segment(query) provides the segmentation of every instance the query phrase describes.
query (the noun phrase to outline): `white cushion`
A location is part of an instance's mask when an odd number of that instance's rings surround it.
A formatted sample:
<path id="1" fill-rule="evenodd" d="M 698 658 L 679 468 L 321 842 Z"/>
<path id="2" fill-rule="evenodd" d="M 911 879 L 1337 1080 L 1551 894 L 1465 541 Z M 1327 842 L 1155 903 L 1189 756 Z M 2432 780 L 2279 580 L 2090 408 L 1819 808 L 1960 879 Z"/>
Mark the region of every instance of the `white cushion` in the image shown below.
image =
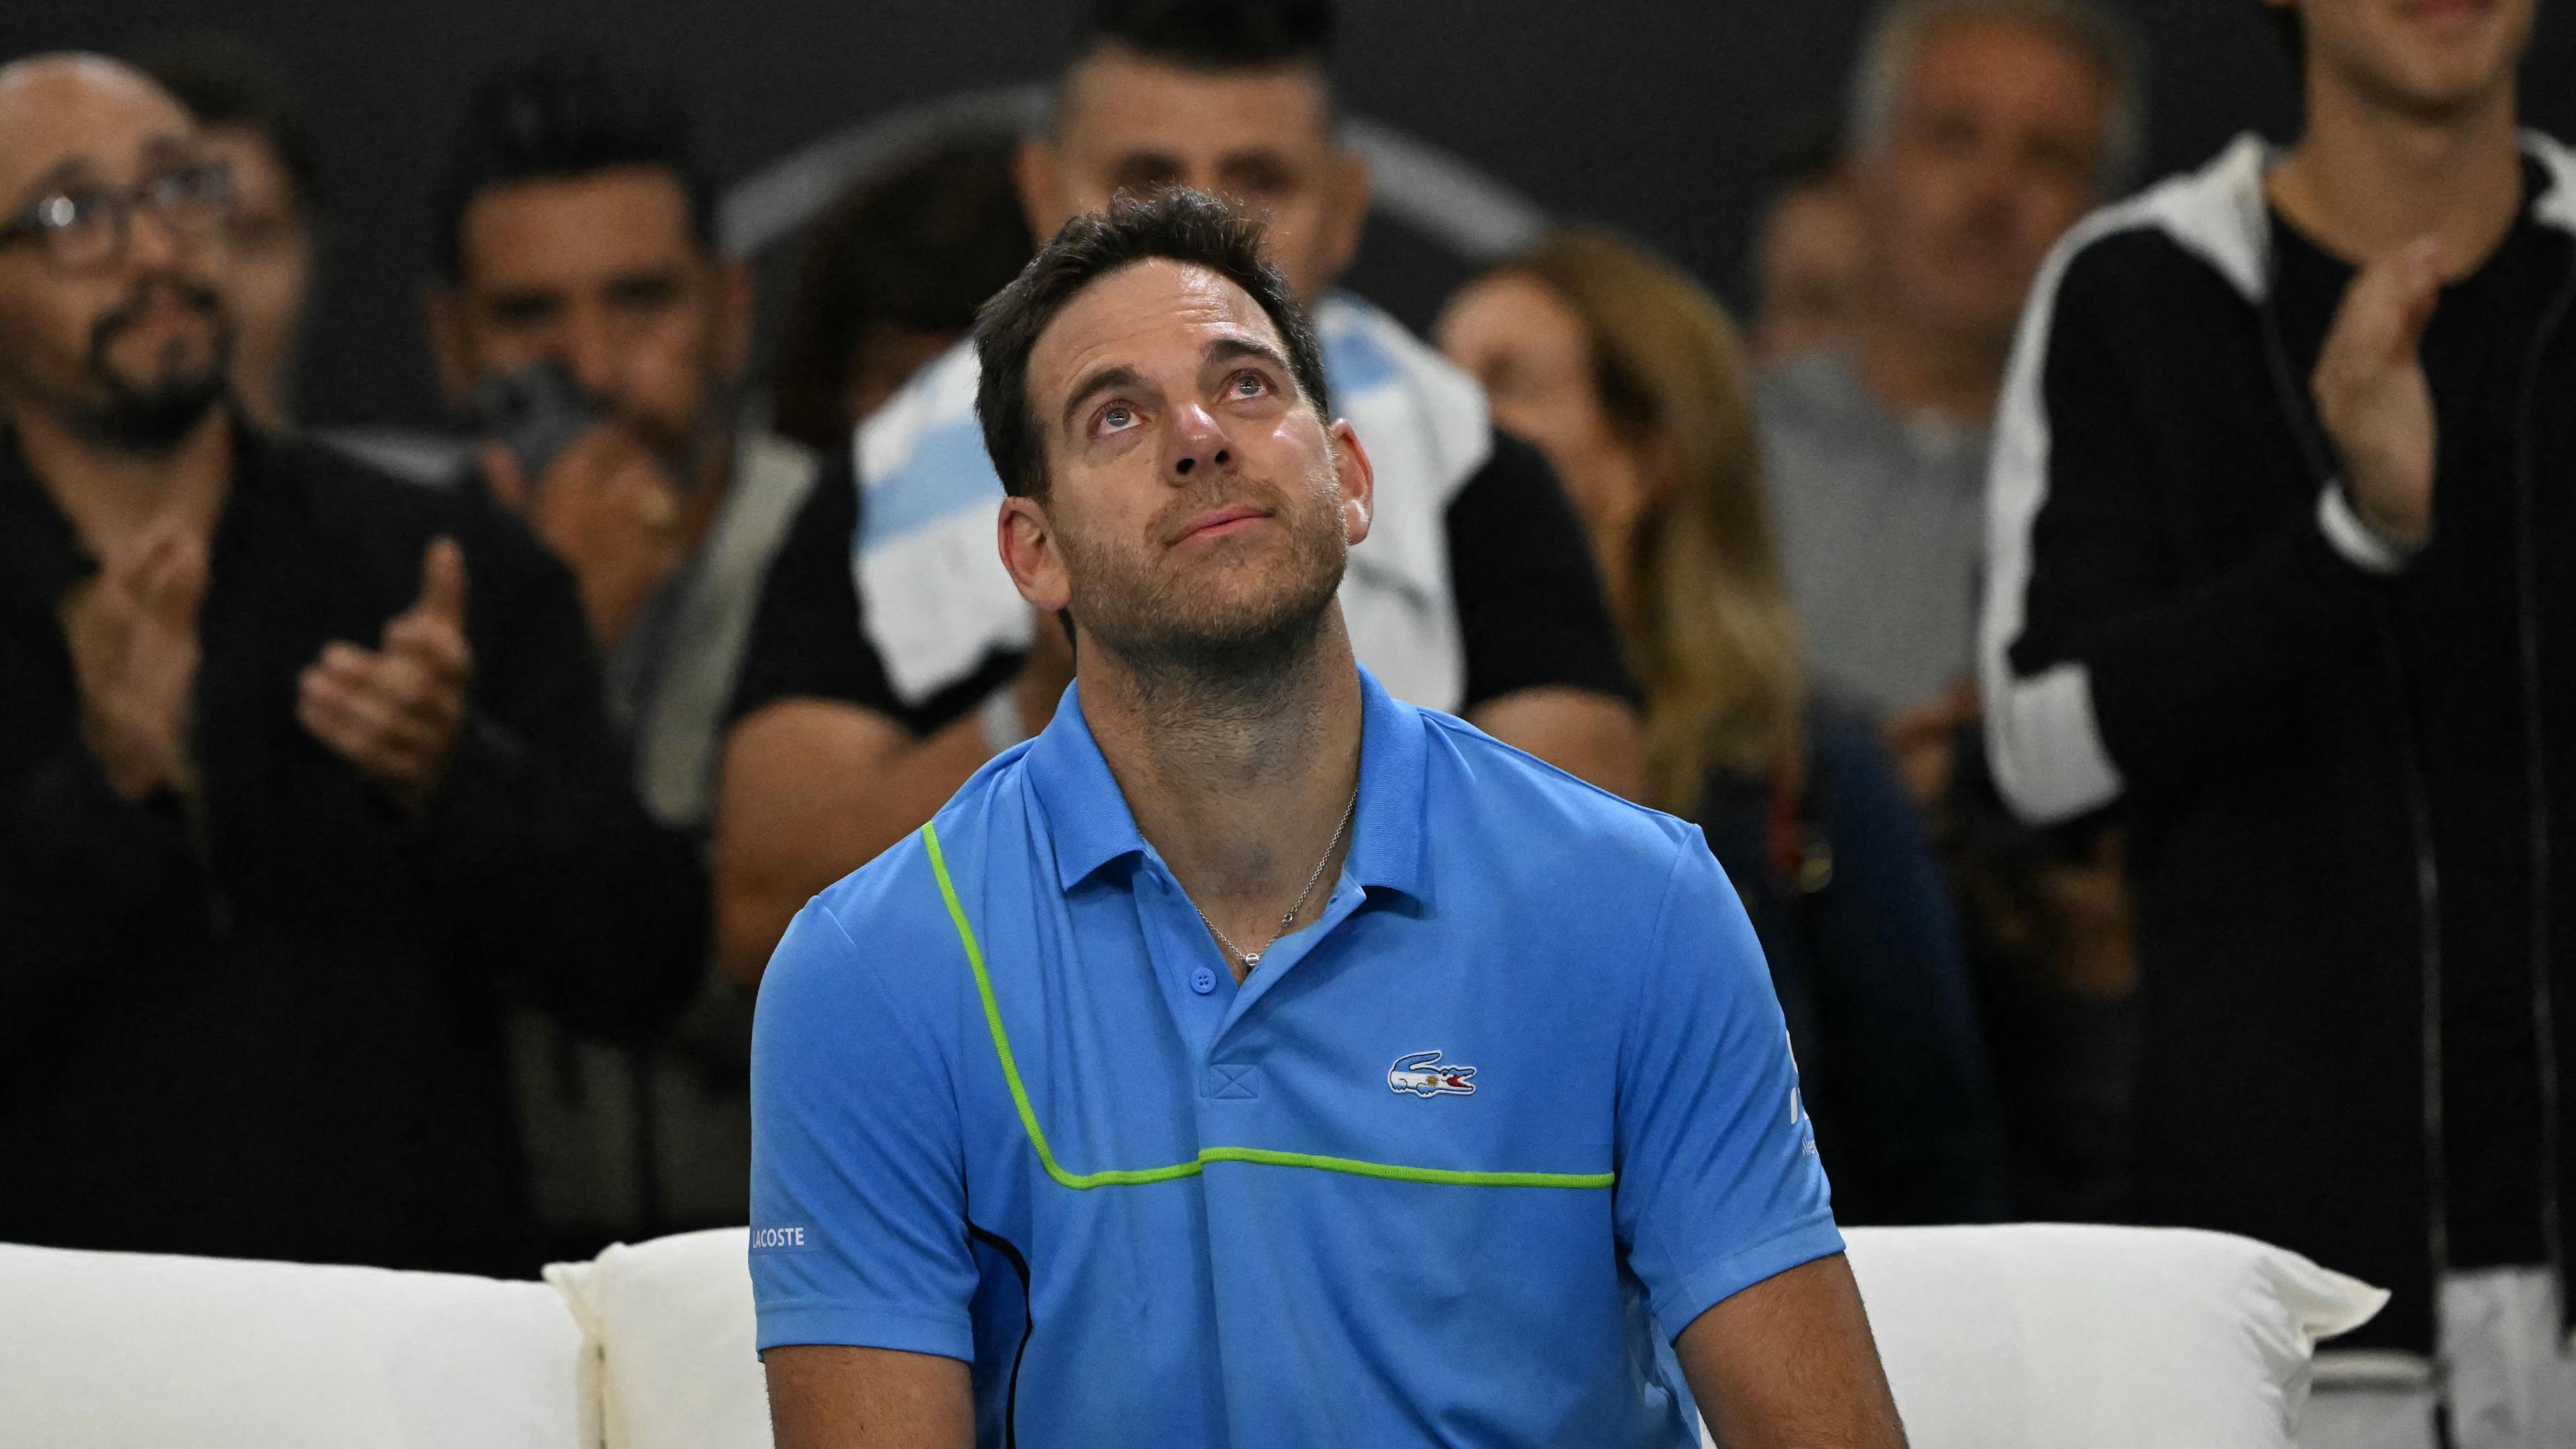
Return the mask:
<path id="1" fill-rule="evenodd" d="M 582 1336 L 558 1296 L 542 1284 L 372 1269 L 57 1250 L 0 1244 L 0 1443 L 67 1449 L 403 1449 L 462 1444 L 484 1449 L 582 1449 L 594 1441 Z"/>
<path id="2" fill-rule="evenodd" d="M 2207 1231 L 2047 1225 L 1846 1230 L 1849 1254 L 1913 1449 L 2205 1449 L 2289 1449 L 2306 1400 L 2315 1343 L 2368 1321 L 2388 1299 L 2384 1291 L 2250 1239 Z"/>
<path id="3" fill-rule="evenodd" d="M 591 1263 L 552 1265 L 545 1275 L 569 1303 L 574 1317 L 600 1348 L 601 1425 L 606 1449 L 771 1449 L 765 1379 L 756 1352 L 756 1324 L 748 1267 L 747 1228 L 703 1231 L 610 1248 Z"/>

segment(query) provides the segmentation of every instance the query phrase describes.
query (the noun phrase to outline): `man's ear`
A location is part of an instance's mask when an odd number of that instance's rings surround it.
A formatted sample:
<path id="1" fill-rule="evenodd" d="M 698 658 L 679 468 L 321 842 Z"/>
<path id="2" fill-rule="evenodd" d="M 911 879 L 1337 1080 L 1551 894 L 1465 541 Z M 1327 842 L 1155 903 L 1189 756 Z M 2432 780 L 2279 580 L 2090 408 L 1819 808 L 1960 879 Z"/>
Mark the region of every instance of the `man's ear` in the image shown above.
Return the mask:
<path id="1" fill-rule="evenodd" d="M 445 282 L 432 282 L 423 291 L 423 309 L 425 331 L 442 391 L 451 404 L 461 407 L 469 403 L 475 382 L 465 315 L 466 301 L 460 288 Z"/>
<path id="2" fill-rule="evenodd" d="M 1064 199 L 1059 156 L 1052 141 L 1042 135 L 1024 136 L 1015 148 L 1013 161 L 1015 188 L 1033 241 L 1041 247 L 1050 241 L 1074 210 Z"/>
<path id="3" fill-rule="evenodd" d="M 1356 546 L 1368 537 L 1373 518 L 1374 498 L 1374 467 L 1356 432 L 1347 420 L 1336 420 L 1330 426 L 1328 436 L 1332 446 L 1337 488 L 1341 496 L 1348 545 Z"/>
<path id="4" fill-rule="evenodd" d="M 742 379 L 750 365 L 756 306 L 756 279 L 750 264 L 739 258 L 722 255 L 714 260 L 712 281 L 715 288 L 715 359 L 720 377 L 728 383 Z"/>
<path id="5" fill-rule="evenodd" d="M 1339 278 L 1352 264 L 1360 245 L 1370 203 L 1371 177 L 1367 161 L 1357 153 L 1337 146 L 1334 150 L 1328 184 L 1328 202 L 1320 224 L 1318 254 L 1324 264 L 1323 277 Z"/>
<path id="6" fill-rule="evenodd" d="M 1004 497 L 997 521 L 997 550 L 1023 599 L 1041 612 L 1054 613 L 1070 606 L 1070 583 L 1051 523 L 1044 508 L 1035 499 L 1013 495 Z"/>

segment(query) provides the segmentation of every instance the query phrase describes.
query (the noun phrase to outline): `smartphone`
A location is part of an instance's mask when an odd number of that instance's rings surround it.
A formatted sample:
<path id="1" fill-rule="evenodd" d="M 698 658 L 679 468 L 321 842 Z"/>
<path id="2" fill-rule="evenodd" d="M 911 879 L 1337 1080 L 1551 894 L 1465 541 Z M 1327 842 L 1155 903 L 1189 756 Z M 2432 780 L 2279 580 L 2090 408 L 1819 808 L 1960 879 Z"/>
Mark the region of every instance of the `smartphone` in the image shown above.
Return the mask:
<path id="1" fill-rule="evenodd" d="M 570 444 L 608 416 L 606 410 L 588 396 L 563 362 L 549 357 L 510 374 L 488 377 L 475 389 L 474 408 L 484 437 L 509 448 L 529 489 L 533 492 L 546 471 Z"/>

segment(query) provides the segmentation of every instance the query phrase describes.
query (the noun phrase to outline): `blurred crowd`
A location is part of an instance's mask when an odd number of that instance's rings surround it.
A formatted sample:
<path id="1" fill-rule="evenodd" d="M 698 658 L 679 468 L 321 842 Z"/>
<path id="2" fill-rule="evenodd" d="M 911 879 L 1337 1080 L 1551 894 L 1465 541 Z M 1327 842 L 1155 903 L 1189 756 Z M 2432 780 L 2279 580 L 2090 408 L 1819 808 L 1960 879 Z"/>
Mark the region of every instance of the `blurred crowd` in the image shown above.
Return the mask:
<path id="1" fill-rule="evenodd" d="M 1340 284 L 1369 220 L 1370 174 L 1340 135 L 1323 1 L 1123 0 L 1090 8 L 1032 133 L 964 126 L 867 175 L 805 227 L 782 299 L 722 249 L 681 90 L 596 55 L 555 50 L 472 86 L 440 176 L 422 313 L 454 439 L 343 434 L 299 420 L 291 380 L 331 203 L 295 93 L 256 51 L 204 37 L 128 57 L 33 56 L 0 74 L 0 1240 L 520 1273 L 615 1239 L 743 1220 L 751 1002 L 772 946 L 806 899 L 914 830 L 983 763 L 1044 727 L 1075 668 L 1063 633 L 1019 604 L 992 558 L 993 475 L 971 416 L 975 312 L 1063 222 L 1120 192 L 1186 184 L 1252 205 L 1325 341 L 1333 394 L 1376 460 L 1382 516 L 1343 590 L 1357 653 L 1392 691 L 1704 828 L 1770 958 L 1843 1223 L 2141 1219 L 2253 1231 L 2402 1290 L 2385 1342 L 2429 1342 L 2436 1274 L 2563 1263 L 2554 909 L 2576 853 L 2554 854 L 2576 596 L 2532 560 L 2569 527 L 2567 277 L 2576 163 L 2512 136 L 2512 67 L 2533 7 L 2497 0 L 2480 45 L 2423 53 L 2384 0 L 2267 0 L 2305 74 L 2312 130 L 2296 152 L 2241 151 L 2140 197 L 2145 56 L 2095 0 L 1891 0 L 1867 29 L 1832 133 L 1784 138 L 1741 324 L 1686 271 L 1612 231 L 1570 226 L 1480 267 L 1422 339 Z M 2505 149 L 2444 154 L 2421 218 L 2369 183 L 2370 105 L 2489 138 L 2500 85 Z M 2409 408 L 2439 422 L 2441 487 L 2410 484 Z M 2441 260 L 2379 262 L 2439 229 Z"/>

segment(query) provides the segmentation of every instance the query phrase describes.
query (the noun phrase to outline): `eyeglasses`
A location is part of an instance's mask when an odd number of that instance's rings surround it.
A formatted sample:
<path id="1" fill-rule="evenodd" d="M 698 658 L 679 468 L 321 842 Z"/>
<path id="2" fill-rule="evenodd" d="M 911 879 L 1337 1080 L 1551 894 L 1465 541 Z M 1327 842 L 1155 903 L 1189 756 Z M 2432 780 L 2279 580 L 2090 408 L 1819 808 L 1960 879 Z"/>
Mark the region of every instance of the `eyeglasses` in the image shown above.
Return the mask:
<path id="1" fill-rule="evenodd" d="M 218 161 L 165 170 L 122 192 L 95 189 L 59 192 L 42 197 L 0 226 L 0 248 L 27 240 L 37 243 L 50 267 L 64 274 L 95 272 L 114 266 L 127 249 L 133 212 L 144 210 L 176 237 L 193 241 L 215 235 L 230 217 L 232 196 L 229 168 Z"/>

